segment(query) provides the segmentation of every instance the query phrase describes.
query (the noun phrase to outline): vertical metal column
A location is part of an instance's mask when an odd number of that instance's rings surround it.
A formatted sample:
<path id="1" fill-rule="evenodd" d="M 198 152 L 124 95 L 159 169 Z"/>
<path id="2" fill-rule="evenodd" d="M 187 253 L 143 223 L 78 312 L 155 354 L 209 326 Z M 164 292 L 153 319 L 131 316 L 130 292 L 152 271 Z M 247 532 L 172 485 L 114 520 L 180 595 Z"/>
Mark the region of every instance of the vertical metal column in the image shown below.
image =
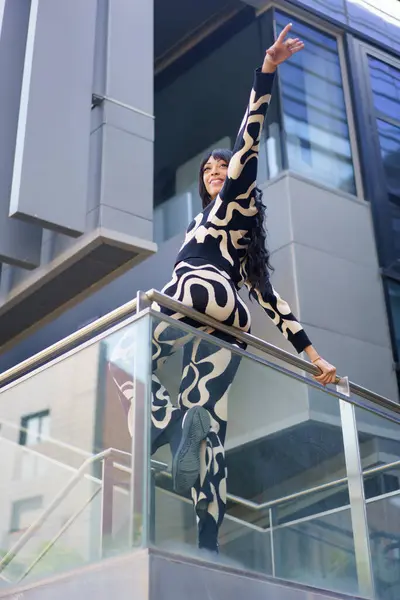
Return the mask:
<path id="1" fill-rule="evenodd" d="M 101 511 L 101 521 L 100 544 L 100 558 L 105 557 L 105 548 L 106 540 L 111 540 L 113 529 L 113 502 L 114 480 L 113 481 L 114 462 L 112 457 L 105 457 L 103 460 L 102 470 Z"/>
<path id="2" fill-rule="evenodd" d="M 355 409 L 354 405 L 344 400 L 339 400 L 345 459 L 348 482 L 352 526 L 354 542 L 357 573 L 360 593 L 370 598 L 375 598 L 374 580 L 371 557 L 363 479 L 358 436 Z"/>
<path id="3" fill-rule="evenodd" d="M 151 375 L 152 375 L 150 346 L 151 342 L 151 317 L 145 317 L 131 326 L 135 327 L 134 345 L 133 388 L 131 415 L 132 447 L 132 467 L 130 493 L 131 509 L 131 514 L 129 538 L 132 546 L 147 546 L 149 542 L 150 478 L 150 418 L 149 413 L 151 401 Z M 141 311 L 146 296 L 139 291 L 137 295 L 138 302 L 137 311 Z"/>
<path id="4" fill-rule="evenodd" d="M 270 539 L 271 559 L 271 563 L 272 573 L 271 573 L 273 577 L 276 577 L 275 551 L 274 540 L 274 510 L 271 506 L 269 509 L 270 535 Z"/>

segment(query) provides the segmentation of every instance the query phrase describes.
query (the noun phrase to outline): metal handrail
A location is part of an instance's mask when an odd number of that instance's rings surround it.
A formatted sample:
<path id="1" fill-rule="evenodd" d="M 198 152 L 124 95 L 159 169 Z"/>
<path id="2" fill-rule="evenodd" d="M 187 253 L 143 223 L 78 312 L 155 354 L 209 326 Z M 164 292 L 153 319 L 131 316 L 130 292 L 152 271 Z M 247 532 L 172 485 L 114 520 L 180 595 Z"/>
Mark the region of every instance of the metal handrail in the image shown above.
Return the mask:
<path id="1" fill-rule="evenodd" d="M 0 389 L 9 383 L 71 349 L 123 320 L 136 312 L 137 302 L 135 298 L 56 343 L 24 361 L 0 374 Z M 283 361 L 310 374 L 315 375 L 319 373 L 318 368 L 314 365 L 251 334 L 246 333 L 237 328 L 225 325 L 216 320 L 185 305 L 155 290 L 151 289 L 141 296 L 147 298 L 149 303 L 155 302 L 161 306 L 167 308 L 191 318 L 198 322 L 228 334 L 237 339 L 244 342 L 252 347 Z M 376 405 L 400 415 L 400 404 L 352 382 L 349 382 L 350 391 Z"/>
<path id="2" fill-rule="evenodd" d="M 227 499 L 237 504 L 256 511 L 259 511 L 281 505 L 299 498 L 327 490 L 345 484 L 348 480 L 346 476 L 341 478 L 296 492 L 268 501 L 262 503 L 258 503 L 233 494 L 227 493 Z M 379 473 L 393 469 L 400 468 L 400 459 L 389 463 L 369 468 L 362 471 L 363 477 Z M 168 469 L 168 465 L 159 461 L 151 461 L 152 466 L 158 468 L 156 470 L 169 478 L 173 477 L 171 473 Z M 121 470 L 131 473 L 131 468 L 119 465 L 115 465 L 116 469 L 122 467 Z"/>
<path id="3" fill-rule="evenodd" d="M 9 383 L 21 377 L 27 373 L 45 364 L 58 356 L 65 353 L 80 344 L 135 313 L 137 304 L 136 299 L 133 299 L 94 321 L 85 326 L 41 351 L 0 374 L 0 389 Z"/>
<path id="4" fill-rule="evenodd" d="M 153 289 L 145 293 L 150 302 L 155 302 L 161 306 L 180 313 L 201 323 L 210 326 L 219 331 L 226 333 L 250 346 L 285 362 L 310 374 L 315 375 L 319 374 L 318 368 L 314 365 L 305 360 L 269 343 L 264 340 L 253 335 L 242 331 L 237 328 L 225 325 L 206 315 L 186 306 L 179 302 Z M 349 382 L 350 391 L 357 395 L 366 399 L 373 403 L 400 414 L 400 404 L 359 385 Z M 336 382 L 339 383 L 342 378 L 338 376 Z"/>
<path id="5" fill-rule="evenodd" d="M 60 491 L 53 500 L 41 514 L 27 529 L 0 561 L 0 574 L 15 555 L 22 549 L 32 536 L 36 532 L 49 516 L 60 504 L 69 493 L 85 475 L 85 470 L 91 465 L 103 459 L 114 455 L 119 456 L 131 456 L 129 453 L 112 448 L 106 450 L 90 457 L 81 465 L 74 475 Z"/>

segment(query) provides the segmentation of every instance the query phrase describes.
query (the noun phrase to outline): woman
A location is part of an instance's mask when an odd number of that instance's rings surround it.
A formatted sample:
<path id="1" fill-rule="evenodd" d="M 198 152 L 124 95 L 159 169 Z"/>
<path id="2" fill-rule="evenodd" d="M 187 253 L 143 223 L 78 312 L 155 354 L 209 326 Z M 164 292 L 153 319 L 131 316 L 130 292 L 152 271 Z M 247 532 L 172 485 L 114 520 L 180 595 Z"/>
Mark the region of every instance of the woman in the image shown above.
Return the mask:
<path id="1" fill-rule="evenodd" d="M 199 188 L 204 208 L 190 225 L 178 256 L 171 281 L 163 288 L 163 293 L 225 324 L 236 327 L 246 332 L 250 332 L 250 313 L 237 292 L 244 285 L 299 353 L 304 351 L 322 373 L 314 378 L 324 385 L 335 382 L 336 369 L 320 357 L 286 303 L 273 288 L 269 279 L 269 255 L 266 249 L 264 223 L 264 207 L 261 201 L 261 193 L 256 187 L 259 142 L 277 66 L 305 46 L 299 39 L 285 39 L 291 28 L 291 23 L 282 32 L 272 47 L 267 50 L 261 69 L 256 71 L 249 102 L 233 151 L 222 150 L 211 152 L 201 164 Z M 173 480 L 175 490 L 183 494 L 191 488 L 198 521 L 199 547 L 218 552 L 218 530 L 224 517 L 226 501 L 226 470 L 224 452 L 227 418 L 227 394 L 239 366 L 240 358 L 228 349 L 197 339 L 166 322 L 159 322 L 153 328 L 153 350 L 152 453 L 166 443 L 170 443 L 173 456 Z M 184 345 L 183 371 L 177 407 L 173 406 L 166 390 L 154 373 L 174 351 Z M 158 311 L 209 333 L 214 337 L 243 348 L 244 344 L 229 335 L 197 323 L 182 315 L 156 305 Z"/>

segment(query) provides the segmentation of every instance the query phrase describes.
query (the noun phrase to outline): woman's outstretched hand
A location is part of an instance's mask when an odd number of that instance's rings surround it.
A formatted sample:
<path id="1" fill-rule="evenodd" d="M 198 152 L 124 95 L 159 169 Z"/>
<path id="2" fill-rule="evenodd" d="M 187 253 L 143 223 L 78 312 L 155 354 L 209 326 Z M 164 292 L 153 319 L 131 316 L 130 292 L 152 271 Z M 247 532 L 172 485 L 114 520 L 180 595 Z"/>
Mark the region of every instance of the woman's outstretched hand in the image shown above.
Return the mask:
<path id="1" fill-rule="evenodd" d="M 304 48 L 304 43 L 298 38 L 291 38 L 285 39 L 293 26 L 290 22 L 282 31 L 275 42 L 266 52 L 265 58 L 262 67 L 262 72 L 267 73 L 274 72 L 277 66 Z"/>
<path id="2" fill-rule="evenodd" d="M 313 376 L 315 380 L 325 386 L 326 385 L 331 383 L 335 383 L 336 377 L 336 368 L 322 358 L 320 358 L 312 362 L 318 367 L 321 373 L 322 374 Z"/>

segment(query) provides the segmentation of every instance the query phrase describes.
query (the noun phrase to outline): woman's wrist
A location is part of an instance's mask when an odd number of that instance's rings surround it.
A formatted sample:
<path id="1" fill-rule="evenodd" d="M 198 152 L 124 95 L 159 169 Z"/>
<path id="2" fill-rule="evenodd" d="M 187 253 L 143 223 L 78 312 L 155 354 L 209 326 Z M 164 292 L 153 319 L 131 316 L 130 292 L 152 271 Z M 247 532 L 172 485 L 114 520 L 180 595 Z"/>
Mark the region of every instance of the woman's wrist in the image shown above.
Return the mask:
<path id="1" fill-rule="evenodd" d="M 304 349 L 310 361 L 313 363 L 320 359 L 321 358 L 316 349 L 311 345 Z"/>
<path id="2" fill-rule="evenodd" d="M 272 61 L 268 54 L 267 53 L 264 59 L 261 71 L 264 73 L 269 73 L 271 74 L 275 72 L 277 67 Z"/>

